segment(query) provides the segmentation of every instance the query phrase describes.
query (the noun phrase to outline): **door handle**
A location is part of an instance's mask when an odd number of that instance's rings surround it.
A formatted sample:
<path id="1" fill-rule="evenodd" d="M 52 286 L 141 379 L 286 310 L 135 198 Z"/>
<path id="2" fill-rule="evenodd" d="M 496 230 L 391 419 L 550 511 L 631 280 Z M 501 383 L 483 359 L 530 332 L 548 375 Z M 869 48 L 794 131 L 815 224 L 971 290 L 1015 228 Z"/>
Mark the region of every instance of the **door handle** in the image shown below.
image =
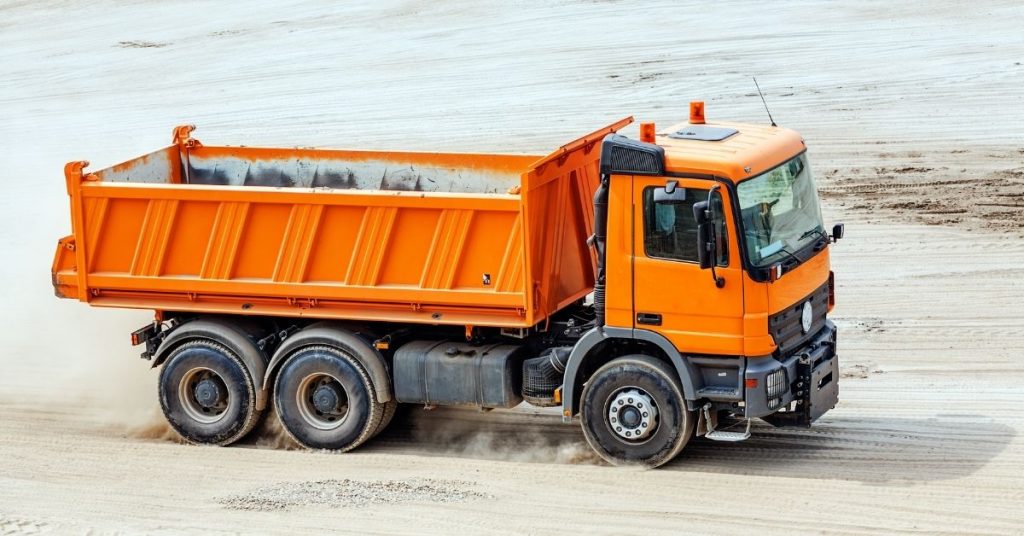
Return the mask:
<path id="1" fill-rule="evenodd" d="M 662 315 L 653 313 L 638 313 L 636 318 L 637 324 L 651 325 L 655 325 L 657 326 L 662 324 Z"/>

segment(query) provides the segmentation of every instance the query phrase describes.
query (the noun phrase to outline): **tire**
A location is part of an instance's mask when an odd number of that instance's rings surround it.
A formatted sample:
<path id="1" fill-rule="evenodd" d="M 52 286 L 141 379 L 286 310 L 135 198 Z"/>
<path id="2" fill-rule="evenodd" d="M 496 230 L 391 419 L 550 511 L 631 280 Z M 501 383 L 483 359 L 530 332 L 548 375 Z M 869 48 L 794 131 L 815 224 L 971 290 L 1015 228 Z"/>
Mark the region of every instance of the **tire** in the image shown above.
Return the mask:
<path id="1" fill-rule="evenodd" d="M 263 412 L 256 409 L 256 394 L 253 380 L 241 359 L 225 346 L 205 339 L 197 339 L 185 343 L 172 351 L 161 370 L 158 387 L 161 407 L 169 424 L 184 439 L 193 444 L 228 445 L 243 437 L 254 428 Z"/>
<path id="2" fill-rule="evenodd" d="M 385 413 L 385 405 L 377 402 L 372 381 L 355 358 L 336 348 L 320 344 L 299 349 L 287 358 L 275 381 L 274 400 L 278 417 L 284 429 L 298 443 L 308 448 L 348 451 L 362 444 L 376 433 Z"/>
<path id="3" fill-rule="evenodd" d="M 589 378 L 582 393 L 581 425 L 588 444 L 605 460 L 614 465 L 638 465 L 657 468 L 675 457 L 692 437 L 695 420 L 693 413 L 687 409 L 682 390 L 674 372 L 668 365 L 649 356 L 631 355 L 615 359 L 603 366 Z M 654 405 L 653 417 L 643 411 Z M 610 421 L 618 415 L 616 424 Z M 618 413 L 612 413 L 613 405 Z"/>
<path id="4" fill-rule="evenodd" d="M 383 404 L 383 415 L 379 424 L 376 430 L 373 434 L 373 437 L 375 437 L 385 430 L 392 421 L 398 409 L 399 405 L 398 401 L 392 396 L 391 400 Z"/>

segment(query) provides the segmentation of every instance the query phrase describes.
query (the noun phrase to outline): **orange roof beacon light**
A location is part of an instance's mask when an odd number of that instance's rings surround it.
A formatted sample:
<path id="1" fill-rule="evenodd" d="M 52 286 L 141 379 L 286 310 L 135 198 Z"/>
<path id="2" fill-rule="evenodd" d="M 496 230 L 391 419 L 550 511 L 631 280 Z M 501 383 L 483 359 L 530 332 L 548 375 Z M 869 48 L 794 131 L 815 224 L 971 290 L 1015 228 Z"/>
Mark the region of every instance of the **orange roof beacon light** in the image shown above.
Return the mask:
<path id="1" fill-rule="evenodd" d="M 647 143 L 655 143 L 655 123 L 651 122 L 645 123 L 640 123 L 640 140 Z"/>
<path id="2" fill-rule="evenodd" d="M 689 124 L 705 124 L 705 116 L 704 101 L 690 101 L 690 113 Z"/>

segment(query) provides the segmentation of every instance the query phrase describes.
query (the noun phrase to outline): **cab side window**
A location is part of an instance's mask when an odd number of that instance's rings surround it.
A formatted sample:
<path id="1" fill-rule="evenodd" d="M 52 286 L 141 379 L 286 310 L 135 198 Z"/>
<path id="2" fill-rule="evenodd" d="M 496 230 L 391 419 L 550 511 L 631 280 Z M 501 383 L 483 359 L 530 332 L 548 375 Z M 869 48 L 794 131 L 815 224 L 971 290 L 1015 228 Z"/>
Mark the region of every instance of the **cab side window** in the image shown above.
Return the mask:
<path id="1" fill-rule="evenodd" d="M 696 189 L 686 189 L 685 201 L 669 204 L 654 202 L 654 193 L 657 187 L 649 187 L 644 190 L 643 200 L 644 242 L 644 250 L 647 257 L 698 263 L 697 246 L 697 226 L 693 214 L 693 204 L 708 200 L 708 190 Z M 713 199 L 718 256 L 718 265 L 728 265 L 727 231 L 722 217 L 723 211 L 721 196 L 717 192 Z"/>

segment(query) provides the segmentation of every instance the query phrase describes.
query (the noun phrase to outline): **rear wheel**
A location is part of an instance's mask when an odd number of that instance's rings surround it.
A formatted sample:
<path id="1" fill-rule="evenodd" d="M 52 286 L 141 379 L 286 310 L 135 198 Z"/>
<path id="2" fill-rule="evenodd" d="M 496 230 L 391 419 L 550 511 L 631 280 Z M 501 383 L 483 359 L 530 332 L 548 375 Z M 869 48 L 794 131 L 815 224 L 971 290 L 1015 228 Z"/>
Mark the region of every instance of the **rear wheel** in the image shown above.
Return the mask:
<path id="1" fill-rule="evenodd" d="M 300 444 L 309 448 L 347 451 L 360 445 L 376 433 L 385 412 L 384 404 L 377 403 L 373 383 L 355 358 L 334 347 L 318 345 L 300 349 L 288 358 L 277 376 L 274 395 L 277 414 L 286 432 Z"/>
<path id="2" fill-rule="evenodd" d="M 668 462 L 680 452 L 693 434 L 694 418 L 692 412 L 687 410 L 681 388 L 672 370 L 668 365 L 649 356 L 633 355 L 615 359 L 602 367 L 587 381 L 582 394 L 581 426 L 588 443 L 603 459 L 615 465 L 634 464 L 656 467 Z"/>
<path id="3" fill-rule="evenodd" d="M 183 344 L 172 351 L 162 369 L 159 381 L 159 396 L 162 409 L 171 427 L 187 441 L 199 444 L 227 445 L 241 438 L 255 426 L 262 412 L 256 409 L 256 397 L 254 383 L 241 359 L 225 346 L 202 338 Z"/>
<path id="4" fill-rule="evenodd" d="M 383 404 L 383 414 L 380 422 L 376 430 L 373 435 L 375 437 L 384 431 L 394 418 L 399 406 L 398 402 L 393 396 L 389 401 Z"/>

